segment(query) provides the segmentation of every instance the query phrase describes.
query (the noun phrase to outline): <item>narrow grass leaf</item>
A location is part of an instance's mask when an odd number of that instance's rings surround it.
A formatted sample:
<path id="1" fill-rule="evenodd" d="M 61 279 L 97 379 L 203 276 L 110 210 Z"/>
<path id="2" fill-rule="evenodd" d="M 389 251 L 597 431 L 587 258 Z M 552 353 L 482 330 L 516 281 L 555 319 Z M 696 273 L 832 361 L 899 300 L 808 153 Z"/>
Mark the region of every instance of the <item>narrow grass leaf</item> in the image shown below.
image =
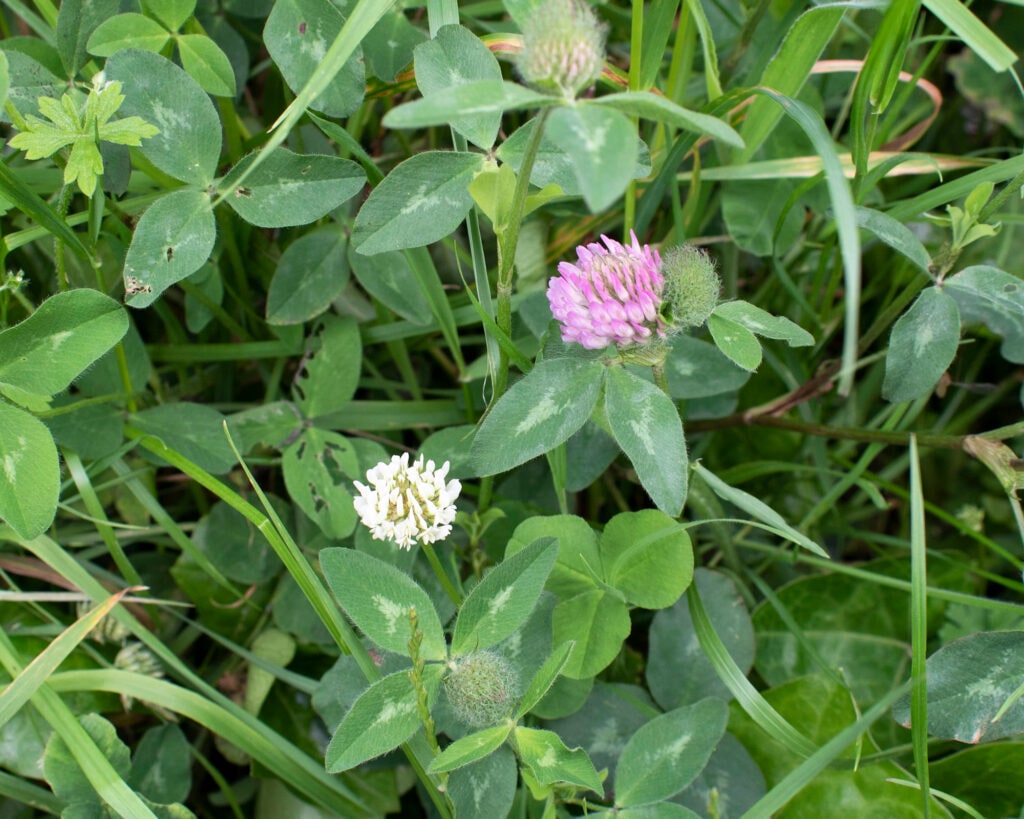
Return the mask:
<path id="1" fill-rule="evenodd" d="M 62 217 L 24 182 L 20 176 L 5 162 L 0 162 L 0 193 L 20 210 L 82 258 L 92 262 L 92 255 L 75 232 L 71 228 L 66 220 Z M 13 248 L 9 237 L 5 237 L 5 246 L 9 249 Z"/>
<path id="2" fill-rule="evenodd" d="M 130 589 L 124 589 L 95 606 L 66 629 L 32 660 L 30 664 L 0 693 L 0 726 L 4 726 L 31 697 L 34 693 L 100 622 Z"/>
<path id="3" fill-rule="evenodd" d="M 734 661 L 711 624 L 696 587 L 692 585 L 687 596 L 687 600 L 694 627 L 701 646 L 720 678 L 752 720 L 792 752 L 806 758 L 811 757 L 818 749 L 810 740 L 798 731 L 775 710 L 754 687 Z"/>
<path id="4" fill-rule="evenodd" d="M 923 0 L 923 5 L 936 16 L 995 71 L 1006 71 L 1018 58 L 1017 54 L 977 17 L 968 7 L 958 0 Z"/>
<path id="5" fill-rule="evenodd" d="M 916 435 L 910 435 L 910 546 L 911 568 L 911 694 L 912 741 L 915 770 L 921 790 L 923 802 L 923 817 L 930 817 L 931 797 L 929 790 L 928 729 L 928 699 L 926 666 L 928 631 L 928 610 L 924 498 Z"/>

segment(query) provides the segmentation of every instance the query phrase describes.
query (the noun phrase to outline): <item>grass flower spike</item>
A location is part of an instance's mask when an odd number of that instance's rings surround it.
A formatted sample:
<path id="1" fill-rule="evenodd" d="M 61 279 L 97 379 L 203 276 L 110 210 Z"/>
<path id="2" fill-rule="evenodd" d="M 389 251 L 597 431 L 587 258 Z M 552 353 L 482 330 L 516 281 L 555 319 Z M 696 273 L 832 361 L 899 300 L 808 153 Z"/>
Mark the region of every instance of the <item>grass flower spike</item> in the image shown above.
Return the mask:
<path id="1" fill-rule="evenodd" d="M 547 293 L 553 315 L 560 323 L 563 342 L 578 343 L 588 349 L 601 349 L 613 343 L 620 348 L 645 344 L 653 338 L 666 336 L 665 322 L 660 316 L 664 287 L 660 255 L 646 244 L 641 246 L 635 234 L 631 232 L 631 243 L 628 247 L 603 235 L 604 247 L 596 243 L 577 247 L 578 263 L 561 262 L 558 267 L 559 275 L 550 281 Z"/>
<path id="2" fill-rule="evenodd" d="M 374 539 L 394 541 L 401 548 L 410 549 L 415 543 L 433 543 L 450 535 L 456 514 L 455 502 L 461 490 L 461 484 L 459 480 L 444 481 L 451 465 L 447 461 L 437 470 L 432 460 L 425 463 L 422 456 L 410 465 L 408 452 L 400 456 L 393 456 L 389 462 L 381 462 L 367 472 L 368 486 L 354 480 L 359 496 L 354 499 L 354 507 L 361 520 L 370 529 Z"/>

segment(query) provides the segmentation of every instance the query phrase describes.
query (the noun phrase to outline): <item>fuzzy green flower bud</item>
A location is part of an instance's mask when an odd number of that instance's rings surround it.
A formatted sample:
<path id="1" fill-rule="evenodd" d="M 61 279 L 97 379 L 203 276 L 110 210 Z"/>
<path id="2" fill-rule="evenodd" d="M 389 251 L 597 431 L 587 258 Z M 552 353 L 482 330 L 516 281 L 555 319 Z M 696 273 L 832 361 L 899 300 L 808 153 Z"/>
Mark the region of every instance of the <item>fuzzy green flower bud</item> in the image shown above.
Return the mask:
<path id="1" fill-rule="evenodd" d="M 447 697 L 460 721 L 474 728 L 490 726 L 511 715 L 517 694 L 516 690 L 516 678 L 512 667 L 504 657 L 494 652 L 484 650 L 475 652 L 456 659 L 444 681 Z"/>
<path id="2" fill-rule="evenodd" d="M 699 326 L 706 322 L 719 301 L 721 283 L 714 262 L 705 251 L 692 245 L 683 245 L 662 252 L 662 272 L 665 280 L 664 303 L 669 312 L 668 322 L 676 328 Z"/>
<path id="3" fill-rule="evenodd" d="M 591 7 L 581 0 L 543 0 L 522 26 L 523 46 L 517 61 L 519 73 L 527 84 L 545 92 L 560 93 L 570 99 L 595 82 L 602 70 L 605 56 L 605 26 L 599 22 Z"/>

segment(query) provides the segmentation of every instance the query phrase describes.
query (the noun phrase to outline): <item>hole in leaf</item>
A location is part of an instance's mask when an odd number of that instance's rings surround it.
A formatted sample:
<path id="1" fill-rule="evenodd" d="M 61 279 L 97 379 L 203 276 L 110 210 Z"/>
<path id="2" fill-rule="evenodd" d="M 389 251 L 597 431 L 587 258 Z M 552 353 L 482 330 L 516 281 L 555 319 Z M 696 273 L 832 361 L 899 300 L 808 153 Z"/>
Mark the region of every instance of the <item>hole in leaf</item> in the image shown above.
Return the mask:
<path id="1" fill-rule="evenodd" d="M 311 169 L 311 165 L 307 165 L 302 168 L 301 167 L 300 174 L 304 175 L 308 173 Z"/>
<path id="2" fill-rule="evenodd" d="M 321 496 L 314 484 L 311 481 L 308 485 L 309 493 L 313 501 L 315 511 L 319 513 L 325 510 L 329 510 L 329 505 L 325 498 Z"/>
<path id="3" fill-rule="evenodd" d="M 172 246 L 168 246 L 165 253 L 166 259 L 168 263 L 172 262 L 174 257 L 174 250 Z"/>
<path id="4" fill-rule="evenodd" d="M 1012 283 L 1008 283 L 1003 286 L 1003 292 L 1008 294 L 1015 293 L 1020 289 L 1018 284 Z"/>
<path id="5" fill-rule="evenodd" d="M 252 191 L 248 187 L 242 186 L 238 186 L 235 190 L 236 198 L 252 198 Z"/>

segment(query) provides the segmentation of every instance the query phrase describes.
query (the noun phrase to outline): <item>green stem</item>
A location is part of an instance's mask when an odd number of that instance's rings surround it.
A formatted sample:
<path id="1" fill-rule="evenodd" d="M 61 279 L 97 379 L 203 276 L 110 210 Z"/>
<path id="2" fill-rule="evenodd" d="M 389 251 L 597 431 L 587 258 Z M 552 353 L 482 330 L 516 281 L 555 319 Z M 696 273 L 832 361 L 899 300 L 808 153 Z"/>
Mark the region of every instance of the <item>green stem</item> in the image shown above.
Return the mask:
<path id="1" fill-rule="evenodd" d="M 518 173 L 508 228 L 498 235 L 498 250 L 499 262 L 497 292 L 497 312 L 496 319 L 498 326 L 507 336 L 511 337 L 512 291 L 512 280 L 517 242 L 529 187 L 529 180 L 540 146 L 547 117 L 551 109 L 547 107 L 538 114 Z M 509 362 L 508 354 L 501 350 L 499 364 L 492 401 L 497 400 L 504 392 L 507 387 Z"/>
<path id="2" fill-rule="evenodd" d="M 664 363 L 651 365 L 655 384 L 671 399 L 672 399 Z"/>
<path id="3" fill-rule="evenodd" d="M 59 291 L 67 291 L 69 287 L 67 276 L 65 253 L 66 250 L 64 240 L 59 237 L 55 237 L 55 263 L 58 280 Z M 62 219 L 66 217 L 74 191 L 72 185 L 63 185 L 56 209 L 57 213 Z"/>
<path id="4" fill-rule="evenodd" d="M 462 596 L 452 583 L 447 573 L 442 565 L 436 552 L 431 544 L 423 543 L 422 548 L 434 572 L 447 595 L 452 601 L 457 608 L 462 605 Z"/>

